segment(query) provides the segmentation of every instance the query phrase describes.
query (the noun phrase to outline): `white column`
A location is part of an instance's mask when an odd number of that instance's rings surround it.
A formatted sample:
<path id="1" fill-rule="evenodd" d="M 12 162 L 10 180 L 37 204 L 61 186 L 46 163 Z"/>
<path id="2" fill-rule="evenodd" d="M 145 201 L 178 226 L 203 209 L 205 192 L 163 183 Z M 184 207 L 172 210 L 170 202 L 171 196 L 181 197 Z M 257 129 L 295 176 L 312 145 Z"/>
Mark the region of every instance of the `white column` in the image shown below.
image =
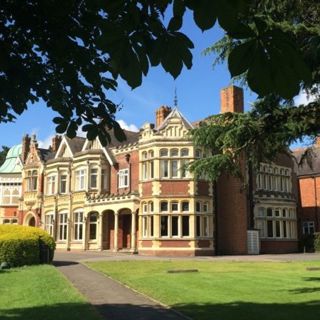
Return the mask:
<path id="1" fill-rule="evenodd" d="M 114 251 L 118 251 L 118 232 L 119 218 L 119 214 L 120 213 L 116 212 L 114 214 Z"/>
<path id="2" fill-rule="evenodd" d="M 101 250 L 101 252 L 103 248 L 102 247 L 103 228 L 103 214 L 101 213 L 99 213 L 98 225 L 97 232 L 97 238 L 98 250 Z"/>
<path id="3" fill-rule="evenodd" d="M 89 213 L 85 212 L 82 214 L 84 215 L 83 230 L 83 241 L 82 246 L 83 244 L 83 250 L 86 250 L 87 248 L 88 234 L 87 236 L 88 231 L 86 230 L 88 230 L 87 226 L 89 222 L 88 221 L 88 214 Z"/>
<path id="4" fill-rule="evenodd" d="M 102 173 L 101 162 L 100 160 L 97 174 L 97 184 L 98 194 L 101 194 L 102 188 L 101 189 L 102 183 Z"/>
<path id="5" fill-rule="evenodd" d="M 132 218 L 131 225 L 131 250 L 134 251 L 136 250 L 136 214 L 137 213 L 133 212 L 131 214 L 131 220 Z"/>

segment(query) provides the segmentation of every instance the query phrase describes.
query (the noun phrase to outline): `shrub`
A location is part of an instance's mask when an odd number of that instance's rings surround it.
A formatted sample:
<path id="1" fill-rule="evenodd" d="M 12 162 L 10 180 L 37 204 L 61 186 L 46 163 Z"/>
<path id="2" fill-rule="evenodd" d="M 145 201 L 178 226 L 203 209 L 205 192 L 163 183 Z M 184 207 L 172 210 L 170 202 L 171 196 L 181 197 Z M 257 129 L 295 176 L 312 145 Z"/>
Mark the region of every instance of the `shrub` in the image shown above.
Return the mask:
<path id="1" fill-rule="evenodd" d="M 320 252 L 320 233 L 315 233 L 314 236 L 314 248 L 316 252 Z"/>
<path id="2" fill-rule="evenodd" d="M 29 227 L 14 225 L 0 225 L 0 262 L 7 262 L 12 266 L 18 266 L 42 263 L 52 262 L 55 247 L 55 243 L 52 237 L 47 234 L 44 230 L 34 227 Z"/>
<path id="3" fill-rule="evenodd" d="M 312 234 L 305 234 L 303 235 L 302 235 L 299 243 L 300 247 L 300 251 L 303 252 L 314 252 L 314 235 Z"/>

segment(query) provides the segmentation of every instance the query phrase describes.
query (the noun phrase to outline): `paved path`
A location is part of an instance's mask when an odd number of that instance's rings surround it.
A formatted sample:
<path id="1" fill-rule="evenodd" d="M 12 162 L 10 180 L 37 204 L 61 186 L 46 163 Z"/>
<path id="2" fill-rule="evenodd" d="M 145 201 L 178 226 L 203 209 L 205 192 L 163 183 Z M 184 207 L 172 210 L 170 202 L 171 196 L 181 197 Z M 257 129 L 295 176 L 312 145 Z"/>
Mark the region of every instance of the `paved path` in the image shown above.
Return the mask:
<path id="1" fill-rule="evenodd" d="M 181 316 L 173 311 L 164 307 L 142 295 L 135 292 L 105 276 L 86 267 L 78 262 L 64 261 L 58 256 L 54 264 L 73 284 L 87 299 L 91 304 L 95 306 L 104 319 L 109 320 L 185 320 L 186 317 Z"/>

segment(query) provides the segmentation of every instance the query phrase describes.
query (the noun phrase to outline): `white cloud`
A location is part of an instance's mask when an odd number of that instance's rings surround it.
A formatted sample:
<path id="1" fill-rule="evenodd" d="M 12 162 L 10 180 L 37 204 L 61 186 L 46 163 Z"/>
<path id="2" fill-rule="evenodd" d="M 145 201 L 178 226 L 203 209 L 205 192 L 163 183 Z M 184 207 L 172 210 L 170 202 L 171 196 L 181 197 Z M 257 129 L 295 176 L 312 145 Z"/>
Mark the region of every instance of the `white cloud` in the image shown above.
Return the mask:
<path id="1" fill-rule="evenodd" d="M 52 142 L 52 139 L 55 135 L 52 134 L 50 135 L 46 138 L 43 140 L 38 140 L 38 144 L 40 148 L 48 149 Z"/>
<path id="2" fill-rule="evenodd" d="M 309 95 L 304 91 L 302 91 L 299 95 L 294 98 L 294 101 L 296 105 L 307 104 L 315 100 L 316 99 L 315 96 Z"/>
<path id="3" fill-rule="evenodd" d="M 123 130 L 124 129 L 130 131 L 138 132 L 139 130 L 136 125 L 132 124 L 127 124 L 124 120 L 120 119 L 118 120 L 117 121 Z"/>

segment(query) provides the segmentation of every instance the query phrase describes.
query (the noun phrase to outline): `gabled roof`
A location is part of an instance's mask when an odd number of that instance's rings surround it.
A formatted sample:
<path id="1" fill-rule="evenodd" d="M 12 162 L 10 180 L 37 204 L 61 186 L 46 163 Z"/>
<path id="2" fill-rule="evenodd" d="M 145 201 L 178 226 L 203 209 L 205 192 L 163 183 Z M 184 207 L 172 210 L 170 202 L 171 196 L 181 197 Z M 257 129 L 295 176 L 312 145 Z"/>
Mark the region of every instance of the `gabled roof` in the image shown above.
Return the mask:
<path id="1" fill-rule="evenodd" d="M 81 151 L 86 140 L 84 137 L 76 137 L 72 139 L 65 137 L 66 141 L 72 152 L 74 154 Z"/>
<path id="2" fill-rule="evenodd" d="M 49 160 L 54 158 L 55 154 L 54 152 L 53 152 L 49 149 L 45 149 L 39 148 L 38 151 L 39 156 L 40 154 L 40 159 L 45 162 Z"/>
<path id="3" fill-rule="evenodd" d="M 21 173 L 22 169 L 22 165 L 21 163 L 20 156 L 22 152 L 22 145 L 17 145 L 10 148 L 10 149 L 7 154 L 5 161 L 0 168 L 0 173 Z"/>
<path id="4" fill-rule="evenodd" d="M 184 116 L 178 109 L 176 106 L 169 114 L 165 119 L 161 125 L 157 128 L 156 128 L 158 131 L 162 129 L 167 126 L 168 122 L 173 118 L 180 118 L 184 126 L 188 129 L 193 129 L 193 126 Z"/>
<path id="5" fill-rule="evenodd" d="M 62 151 L 63 146 L 65 145 L 68 149 L 71 155 L 74 156 L 76 152 L 77 153 L 81 151 L 85 143 L 86 139 L 82 137 L 76 137 L 72 139 L 68 138 L 67 136 L 63 136 L 59 147 L 55 155 L 55 159 L 59 158 Z"/>

